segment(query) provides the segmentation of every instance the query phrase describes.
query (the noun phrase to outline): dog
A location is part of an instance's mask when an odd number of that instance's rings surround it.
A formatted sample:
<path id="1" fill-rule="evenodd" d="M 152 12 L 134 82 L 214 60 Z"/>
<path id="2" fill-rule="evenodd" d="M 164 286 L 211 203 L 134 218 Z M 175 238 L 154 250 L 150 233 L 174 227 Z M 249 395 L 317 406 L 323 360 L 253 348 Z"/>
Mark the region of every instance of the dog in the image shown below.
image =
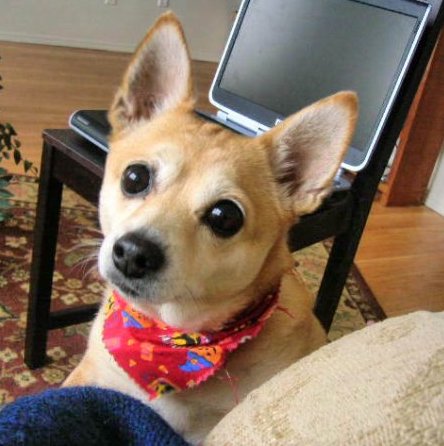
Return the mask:
<path id="1" fill-rule="evenodd" d="M 305 108 L 256 138 L 242 136 L 198 116 L 193 112 L 194 98 L 189 54 L 181 25 L 170 11 L 160 17 L 141 43 L 128 67 L 109 111 L 112 133 L 100 199 L 100 222 L 104 237 L 99 254 L 99 271 L 108 284 L 108 291 L 92 326 L 86 354 L 63 385 L 92 385 L 115 389 L 147 403 L 190 443 L 201 443 L 214 425 L 251 391 L 280 371 L 325 343 L 326 334 L 312 312 L 312 299 L 292 271 L 293 262 L 287 246 L 287 232 L 300 216 L 314 211 L 330 193 L 333 180 L 351 140 L 357 118 L 357 98 L 353 92 L 340 92 Z"/>

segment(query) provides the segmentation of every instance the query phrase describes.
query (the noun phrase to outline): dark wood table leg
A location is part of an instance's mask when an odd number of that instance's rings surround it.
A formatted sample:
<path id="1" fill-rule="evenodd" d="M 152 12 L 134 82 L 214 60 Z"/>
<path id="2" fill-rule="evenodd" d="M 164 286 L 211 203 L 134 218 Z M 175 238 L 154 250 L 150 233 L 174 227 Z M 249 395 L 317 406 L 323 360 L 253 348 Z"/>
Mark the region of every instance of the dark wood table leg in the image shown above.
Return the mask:
<path id="1" fill-rule="evenodd" d="M 391 138 L 382 139 L 378 148 L 378 156 L 374 156 L 370 161 L 366 169 L 358 173 L 352 187 L 353 201 L 350 223 L 346 231 L 336 236 L 331 251 L 316 300 L 314 312 L 328 333 L 348 275 L 351 269 L 373 202 L 381 178 L 393 148 L 396 134 L 393 134 Z"/>
<path id="2" fill-rule="evenodd" d="M 25 347 L 25 363 L 32 369 L 42 366 L 46 360 L 46 351 L 47 335 L 49 327 L 51 296 L 58 231 L 63 184 L 53 177 L 53 162 L 54 148 L 45 141 L 43 149 L 35 226 L 30 282 L 29 303 L 27 315 L 27 321 Z"/>
<path id="3" fill-rule="evenodd" d="M 353 227 L 346 232 L 336 237 L 331 250 L 317 297 L 314 312 L 326 331 L 328 332 L 341 297 L 349 272 L 350 272 L 362 232 Z"/>

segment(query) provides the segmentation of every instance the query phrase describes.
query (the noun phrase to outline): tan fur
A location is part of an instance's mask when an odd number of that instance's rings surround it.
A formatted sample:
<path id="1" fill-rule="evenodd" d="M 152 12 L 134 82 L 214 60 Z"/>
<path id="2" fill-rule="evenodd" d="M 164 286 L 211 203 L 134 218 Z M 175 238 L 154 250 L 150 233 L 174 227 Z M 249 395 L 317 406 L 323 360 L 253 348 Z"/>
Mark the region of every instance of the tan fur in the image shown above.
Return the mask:
<path id="1" fill-rule="evenodd" d="M 257 338 L 243 345 L 229 357 L 226 369 L 235 380 L 241 398 L 279 371 L 325 343 L 325 334 L 311 311 L 312 302 L 304 288 L 290 272 L 292 260 L 286 244 L 287 231 L 301 214 L 315 210 L 329 192 L 332 180 L 351 138 L 357 114 L 356 96 L 349 92 L 339 93 L 297 113 L 261 137 L 250 139 L 204 121 L 194 115 L 188 51 L 180 25 L 172 13 L 161 17 L 140 46 L 124 77 L 110 112 L 113 131 L 100 202 L 100 219 L 105 238 L 100 253 L 99 270 L 108 279 L 113 267 L 110 255 L 114 241 L 127 232 L 141 229 L 167 246 L 168 268 L 146 288 L 144 298 L 128 299 L 141 311 L 185 330 L 214 330 L 280 284 L 280 302 L 294 317 L 280 311 L 275 312 Z M 101 339 L 104 311 L 102 307 L 93 325 L 86 354 L 64 385 L 96 385 L 120 390 L 149 404 L 189 441 L 197 444 L 234 404 L 233 394 L 223 371 L 196 388 L 148 402 L 144 393 L 116 364 L 104 347 Z M 208 207 L 221 199 L 230 199 L 239 204 L 245 215 L 245 225 L 235 236 L 220 240 L 200 221 Z M 153 189 L 145 198 L 128 198 L 121 193 L 120 180 L 125 167 L 134 162 L 147 162 L 156 172 Z"/>

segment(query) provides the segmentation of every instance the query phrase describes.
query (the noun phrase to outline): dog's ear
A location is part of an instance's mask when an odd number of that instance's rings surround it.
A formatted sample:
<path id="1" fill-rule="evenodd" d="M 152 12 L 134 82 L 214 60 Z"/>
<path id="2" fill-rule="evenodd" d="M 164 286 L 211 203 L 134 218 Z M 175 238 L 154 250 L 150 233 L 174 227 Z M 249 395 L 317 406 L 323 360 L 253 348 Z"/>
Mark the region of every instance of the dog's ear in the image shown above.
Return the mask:
<path id="1" fill-rule="evenodd" d="M 108 117 L 114 132 L 117 132 L 137 121 L 150 119 L 162 112 L 176 107 L 180 104 L 188 102 L 191 108 L 193 104 L 193 98 L 190 61 L 189 53 L 181 24 L 173 13 L 167 12 L 158 19 L 139 46 L 124 75 L 122 83 L 117 92 L 109 112 Z"/>
<path id="2" fill-rule="evenodd" d="M 268 132 L 261 136 L 268 148 L 274 177 L 277 183 L 285 208 L 293 211 L 295 215 L 302 215 L 314 211 L 331 190 L 333 179 L 345 155 L 353 134 L 357 117 L 357 95 L 352 92 L 341 92 L 322 100 L 291 116 Z"/>

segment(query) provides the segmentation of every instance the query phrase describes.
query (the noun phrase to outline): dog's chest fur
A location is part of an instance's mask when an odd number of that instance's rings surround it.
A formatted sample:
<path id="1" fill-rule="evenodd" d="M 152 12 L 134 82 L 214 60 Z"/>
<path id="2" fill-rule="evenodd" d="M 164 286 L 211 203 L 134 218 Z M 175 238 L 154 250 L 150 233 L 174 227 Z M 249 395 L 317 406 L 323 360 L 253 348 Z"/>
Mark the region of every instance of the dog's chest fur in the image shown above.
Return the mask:
<path id="1" fill-rule="evenodd" d="M 257 338 L 244 344 L 229 356 L 226 367 L 234 385 L 233 389 L 225 372 L 220 372 L 209 380 L 190 390 L 164 396 L 150 402 L 147 395 L 117 364 L 104 346 L 101 335 L 104 322 L 105 310 L 103 305 L 92 327 L 88 350 L 82 362 L 82 371 L 90 383 L 98 386 L 111 388 L 128 394 L 151 406 L 157 412 L 177 431 L 181 433 L 189 442 L 201 441 L 216 423 L 235 406 L 237 396 L 241 399 L 272 376 L 306 354 L 322 345 L 325 341 L 325 335 L 318 321 L 311 314 L 311 303 L 302 285 L 291 275 L 286 275 L 282 283 L 279 303 L 287 312 L 277 310 L 266 323 L 264 328 Z"/>

